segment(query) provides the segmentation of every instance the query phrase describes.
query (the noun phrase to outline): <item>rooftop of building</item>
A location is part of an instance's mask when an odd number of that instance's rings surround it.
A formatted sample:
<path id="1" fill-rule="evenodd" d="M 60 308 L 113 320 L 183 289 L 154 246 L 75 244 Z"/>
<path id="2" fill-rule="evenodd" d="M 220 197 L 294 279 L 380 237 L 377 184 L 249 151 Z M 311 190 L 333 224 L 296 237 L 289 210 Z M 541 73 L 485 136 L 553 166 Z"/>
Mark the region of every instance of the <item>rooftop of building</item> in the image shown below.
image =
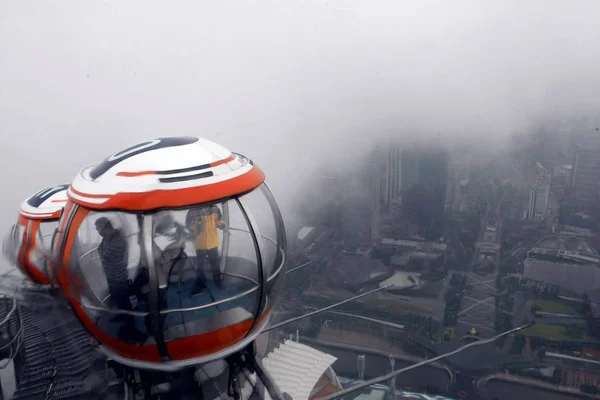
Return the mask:
<path id="1" fill-rule="evenodd" d="M 418 262 L 435 261 L 441 258 L 442 255 L 434 253 L 428 253 L 420 251 L 410 251 L 400 254 L 396 254 L 391 257 L 391 264 L 397 266 L 408 266 L 410 262 Z"/>
<path id="2" fill-rule="evenodd" d="M 600 318 L 600 289 L 595 289 L 587 292 L 587 297 L 590 308 L 591 313 L 594 318 Z"/>
<path id="3" fill-rule="evenodd" d="M 545 174 L 541 174 L 536 177 L 536 180 L 532 187 L 538 188 L 542 188 L 547 186 L 551 183 L 551 179 L 550 175 Z"/>
<path id="4" fill-rule="evenodd" d="M 324 277 L 329 284 L 333 286 L 341 286 L 350 289 L 355 289 L 373 280 L 377 280 L 387 276 L 391 275 L 389 268 L 385 266 L 381 260 L 372 258 L 362 255 L 343 254 L 340 258 L 333 260 L 331 264 L 324 273 Z"/>
<path id="5" fill-rule="evenodd" d="M 356 400 L 380 400 L 389 398 L 389 386 L 382 384 L 375 384 L 365 388 L 360 389 L 348 396 L 349 399 Z M 440 395 L 412 392 L 399 389 L 396 392 L 396 399 L 399 400 L 419 399 L 428 400 L 451 400 L 451 398 Z M 346 385 L 352 385 L 358 383 L 358 380 L 340 377 L 340 381 Z"/>
<path id="6" fill-rule="evenodd" d="M 582 261 L 600 262 L 600 256 L 597 250 L 590 246 L 584 237 L 569 235 L 554 235 L 545 237 L 536 243 L 528 253 L 529 256 L 534 256 L 540 255 L 548 257 L 574 257 Z"/>
<path id="7" fill-rule="evenodd" d="M 420 273 L 415 273 L 403 271 L 395 271 L 392 276 L 384 280 L 379 283 L 379 287 L 383 287 L 391 285 L 388 290 L 391 291 L 395 291 L 402 290 L 410 288 L 415 288 L 421 284 L 420 277 Z"/>
<path id="8" fill-rule="evenodd" d="M 314 227 L 304 226 L 299 230 L 299 231 L 297 235 L 298 240 L 303 240 L 315 229 Z"/>
<path id="9" fill-rule="evenodd" d="M 309 346 L 290 340 L 286 340 L 265 357 L 262 362 L 265 368 L 273 377 L 280 387 L 282 391 L 288 393 L 293 399 L 306 400 L 316 393 L 322 392 L 329 394 L 341 390 L 335 383 L 328 379 L 321 379 L 336 359 L 336 357 L 320 351 Z"/>
<path id="10" fill-rule="evenodd" d="M 391 238 L 383 238 L 380 243 L 383 245 L 391 246 L 408 247 L 413 248 L 419 250 L 425 250 L 425 251 L 429 249 L 437 251 L 446 251 L 447 247 L 447 243 L 442 243 L 421 241 L 400 239 L 396 240 Z"/>

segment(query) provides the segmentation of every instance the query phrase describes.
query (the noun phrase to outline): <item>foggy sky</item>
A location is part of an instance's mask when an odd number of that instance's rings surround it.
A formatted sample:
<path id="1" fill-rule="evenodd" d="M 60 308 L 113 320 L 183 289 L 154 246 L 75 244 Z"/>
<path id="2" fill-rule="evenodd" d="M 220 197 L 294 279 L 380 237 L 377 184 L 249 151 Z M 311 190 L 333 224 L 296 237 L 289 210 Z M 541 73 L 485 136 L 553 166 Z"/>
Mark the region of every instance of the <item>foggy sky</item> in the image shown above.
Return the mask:
<path id="1" fill-rule="evenodd" d="M 463 140 L 478 141 L 489 151 L 515 130 L 526 130 L 532 119 L 568 110 L 587 113 L 599 105 L 600 81 L 600 2 L 591 1 L 446 1 L 354 0 L 272 1 L 50 1 L 5 0 L 0 2 L 0 151 L 4 173 L 0 228 L 14 222 L 20 201 L 47 185 L 69 182 L 81 168 L 141 139 L 170 135 L 193 135 L 205 137 L 252 158 L 266 172 L 269 185 L 284 208 L 314 174 L 329 172 L 327 166 L 353 168 L 353 158 L 365 154 L 375 140 L 388 137 L 406 141 L 433 137 L 448 143 Z"/>

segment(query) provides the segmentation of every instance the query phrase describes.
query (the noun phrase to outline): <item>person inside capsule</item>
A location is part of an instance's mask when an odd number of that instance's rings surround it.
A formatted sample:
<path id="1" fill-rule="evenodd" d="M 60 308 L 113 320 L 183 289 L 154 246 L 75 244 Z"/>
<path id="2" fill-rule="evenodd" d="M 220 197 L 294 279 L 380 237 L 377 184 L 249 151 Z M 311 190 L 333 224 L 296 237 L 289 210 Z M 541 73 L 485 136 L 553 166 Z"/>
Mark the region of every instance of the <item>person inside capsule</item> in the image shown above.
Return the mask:
<path id="1" fill-rule="evenodd" d="M 129 254 L 127 241 L 123 232 L 119 229 L 114 228 L 109 219 L 105 217 L 101 217 L 95 220 L 95 228 L 102 239 L 97 249 L 99 258 L 107 281 L 110 297 L 110 301 L 119 309 L 125 311 L 134 311 L 130 299 L 131 291 L 128 270 L 128 262 Z M 145 337 L 135 327 L 135 321 L 133 315 L 122 313 L 115 318 L 116 321 L 124 321 L 118 332 L 118 337 L 135 341 L 141 341 Z"/>
<path id="2" fill-rule="evenodd" d="M 166 340 L 178 338 L 190 331 L 198 333 L 209 331 L 248 319 L 256 311 L 259 279 L 256 263 L 258 255 L 241 210 L 233 200 L 217 204 L 200 205 L 182 209 L 164 210 L 152 214 L 152 258 L 157 275 L 159 291 L 160 322 Z M 147 290 L 138 288 L 149 286 L 148 268 L 144 267 L 133 283 L 133 293 L 138 300 L 134 311 L 145 311 L 149 310 Z M 151 332 L 149 324 L 138 321 L 136 325 L 139 330 Z M 210 266 L 213 278 L 210 284 L 206 277 L 207 260 Z M 231 233 L 227 221 L 238 228 Z M 220 231 L 229 232 L 224 237 Z"/>
<path id="3" fill-rule="evenodd" d="M 206 285 L 205 264 L 207 258 L 211 268 L 213 281 L 217 287 L 222 288 L 224 275 L 220 268 L 219 239 L 219 235 L 217 229 L 227 231 L 227 226 L 223 219 L 222 212 L 216 205 L 212 205 L 190 209 L 187 215 L 186 224 L 195 236 L 194 245 L 195 245 L 197 278 L 195 287 L 191 294 L 196 295 L 200 294 L 204 289 Z"/>
<path id="4" fill-rule="evenodd" d="M 101 242 L 98 247 L 98 253 L 107 281 L 111 299 L 121 310 L 133 310 L 129 298 L 129 281 L 127 268 L 128 262 L 128 251 L 126 239 L 121 231 L 113 227 L 107 217 L 100 217 L 95 222 L 95 226 L 98 233 L 102 238 Z"/>
<path id="5" fill-rule="evenodd" d="M 99 330 L 93 332 L 107 348 L 121 350 L 120 345 L 143 345 L 145 350 L 140 352 L 139 358 L 155 357 L 148 350 L 156 351 L 158 347 L 166 345 L 181 359 L 200 356 L 217 351 L 247 337 L 265 323 L 276 296 L 275 283 L 284 261 L 285 233 L 282 220 L 275 201 L 265 184 L 215 200 L 209 199 L 178 206 L 157 204 L 145 209 L 94 208 L 94 204 L 70 208 L 65 221 L 70 221 L 61 234 L 64 239 L 59 256 L 62 261 L 58 268 L 62 290 L 66 292 L 84 322 Z M 248 160 L 238 157 L 240 165 L 248 165 Z M 131 352 L 127 357 L 139 357 Z M 188 341 L 197 336 L 197 342 Z"/>
<path id="6" fill-rule="evenodd" d="M 83 222 L 76 236 L 78 258 L 82 276 L 93 293 L 93 297 L 99 299 L 110 312 L 102 312 L 92 303 L 85 302 L 86 308 L 102 330 L 122 341 L 139 344 L 151 344 L 159 331 L 165 341 L 176 340 L 193 334 L 202 334 L 251 319 L 258 312 L 261 277 L 257 262 L 264 260 L 266 275 L 270 277 L 281 262 L 279 250 L 281 239 L 272 241 L 266 239 L 282 237 L 282 233 L 275 223 L 268 202 L 260 196 L 264 190 L 260 188 L 239 198 L 240 202 L 229 200 L 214 204 L 162 210 L 144 214 L 115 211 L 90 212 Z M 241 208 L 242 203 L 258 217 L 257 229 L 261 231 L 260 258 L 254 239 L 258 239 L 258 232 L 252 233 L 245 214 Z M 158 325 L 152 325 L 150 314 L 153 285 L 157 286 L 156 299 L 159 312 Z M 214 279 L 204 279 L 204 269 L 210 265 Z M 151 274 L 156 274 L 156 283 L 151 283 Z M 198 260 L 199 255 L 209 259 Z M 96 271 L 94 264 L 102 268 Z"/>

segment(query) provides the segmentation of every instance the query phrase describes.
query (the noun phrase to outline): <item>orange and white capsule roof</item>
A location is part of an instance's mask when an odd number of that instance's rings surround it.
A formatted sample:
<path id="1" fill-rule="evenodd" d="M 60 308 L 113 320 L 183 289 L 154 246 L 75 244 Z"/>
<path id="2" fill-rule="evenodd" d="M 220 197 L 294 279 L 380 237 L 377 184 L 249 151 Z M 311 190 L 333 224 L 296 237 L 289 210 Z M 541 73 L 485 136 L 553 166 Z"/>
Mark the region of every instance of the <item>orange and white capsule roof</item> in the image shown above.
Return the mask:
<path id="1" fill-rule="evenodd" d="M 100 163 L 87 167 L 80 172 L 69 188 L 68 195 L 75 203 L 93 209 L 149 210 L 166 207 L 179 207 L 213 201 L 226 198 L 250 191 L 260 185 L 264 180 L 264 174 L 252 161 L 241 155 L 234 153 L 211 141 L 195 137 L 164 137 L 144 141 L 113 154 Z"/>
<path id="2" fill-rule="evenodd" d="M 69 185 L 57 185 L 59 186 L 49 187 L 44 189 L 25 200 L 21 205 L 20 211 L 20 215 L 29 219 L 49 220 L 60 218 L 61 212 L 67 201 L 67 189 Z"/>

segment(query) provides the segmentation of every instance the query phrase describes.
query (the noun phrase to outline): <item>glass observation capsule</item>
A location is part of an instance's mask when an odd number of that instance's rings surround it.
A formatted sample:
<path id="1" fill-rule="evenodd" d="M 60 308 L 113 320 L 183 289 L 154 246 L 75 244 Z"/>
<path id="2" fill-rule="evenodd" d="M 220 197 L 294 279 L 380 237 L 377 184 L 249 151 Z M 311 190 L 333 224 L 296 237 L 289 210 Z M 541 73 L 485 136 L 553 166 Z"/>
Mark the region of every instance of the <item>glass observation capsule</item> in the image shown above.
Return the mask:
<path id="1" fill-rule="evenodd" d="M 59 225 L 55 245 L 57 279 L 60 287 L 81 322 L 98 341 L 106 354 L 122 364 L 148 369 L 173 370 L 222 358 L 252 342 L 268 321 L 285 261 L 286 237 L 280 211 L 264 181 L 265 175 L 251 160 L 204 139 L 193 137 L 165 137 L 142 142 L 113 154 L 101 162 L 83 169 L 69 187 L 67 204 Z"/>
<path id="2" fill-rule="evenodd" d="M 66 191 L 69 185 L 60 185 L 46 188 L 25 200 L 21 205 L 18 219 L 3 243 L 4 256 L 13 264 L 17 266 L 23 274 L 36 284 L 47 285 L 51 283 L 52 279 L 49 254 L 53 246 L 53 241 L 60 216 L 67 199 Z"/>

